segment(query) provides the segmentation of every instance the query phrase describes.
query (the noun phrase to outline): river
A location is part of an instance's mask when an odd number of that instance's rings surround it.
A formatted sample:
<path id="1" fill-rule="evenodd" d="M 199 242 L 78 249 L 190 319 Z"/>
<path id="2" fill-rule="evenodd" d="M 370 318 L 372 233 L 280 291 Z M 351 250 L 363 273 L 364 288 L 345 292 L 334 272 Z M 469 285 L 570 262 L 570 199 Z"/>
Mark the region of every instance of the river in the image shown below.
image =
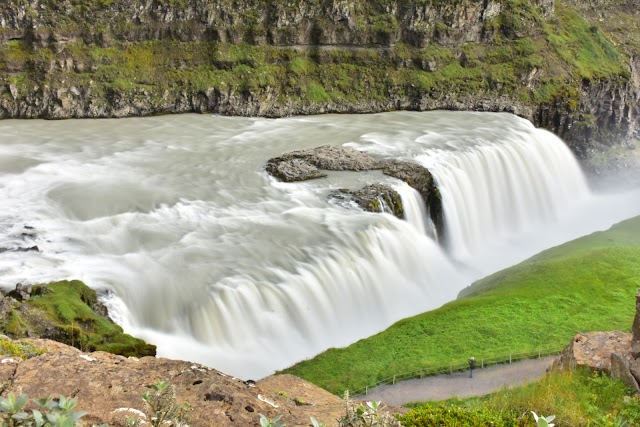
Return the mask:
<path id="1" fill-rule="evenodd" d="M 458 292 L 474 280 L 523 260 L 543 249 L 608 226 L 640 213 L 639 192 L 591 193 L 575 159 L 559 138 L 509 114 L 445 112 L 395 112 L 370 115 L 330 115 L 276 119 L 188 115 L 119 119 L 48 121 L 0 121 L 0 247 L 13 249 L 0 253 L 1 287 L 11 289 L 17 282 L 40 283 L 63 279 L 80 279 L 100 292 L 113 317 L 126 331 L 158 346 L 158 355 L 200 362 L 237 377 L 257 379 L 333 346 L 342 346 L 382 330 L 399 319 L 433 309 L 455 298 Z M 266 175 L 264 161 L 285 152 L 324 144 L 352 146 L 380 157 L 401 158 L 427 165 L 437 179 L 443 199 L 447 230 L 446 242 L 433 240 L 418 194 L 403 183 L 378 172 L 331 172 L 328 178 L 300 183 L 281 183 Z M 369 213 L 328 198 L 330 192 L 343 187 L 357 188 L 371 182 L 386 182 L 402 193 L 407 222 L 387 214 Z M 17 251 L 37 245 L 40 251 Z"/>

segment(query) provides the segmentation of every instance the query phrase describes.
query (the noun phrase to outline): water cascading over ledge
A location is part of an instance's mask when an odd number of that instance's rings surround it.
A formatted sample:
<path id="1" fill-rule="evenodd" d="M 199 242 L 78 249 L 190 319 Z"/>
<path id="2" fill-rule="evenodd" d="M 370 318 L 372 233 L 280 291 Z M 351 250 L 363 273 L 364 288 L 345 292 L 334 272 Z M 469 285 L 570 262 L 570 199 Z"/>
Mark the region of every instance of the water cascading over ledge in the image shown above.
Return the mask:
<path id="1" fill-rule="evenodd" d="M 400 319 L 437 307 L 451 300 L 472 281 L 569 238 L 554 219 L 579 208 L 584 217 L 596 211 L 582 206 L 581 198 L 590 199 L 581 175 L 560 141 L 536 130 L 527 122 L 511 115 L 442 112 L 424 113 L 399 112 L 364 116 L 330 115 L 272 120 L 191 115 L 110 121 L 0 121 L 0 134 L 7 137 L 0 150 L 0 170 L 2 174 L 0 232 L 7 245 L 21 242 L 39 247 L 40 253 L 7 251 L 0 259 L 5 286 L 75 277 L 108 294 L 109 313 L 128 331 L 158 346 L 159 356 L 199 361 L 241 378 L 260 377 L 333 346 L 341 346 L 373 334 Z M 377 171 L 331 173 L 321 180 L 298 183 L 278 183 L 264 172 L 264 160 L 291 151 L 327 144 L 356 146 L 379 157 L 422 163 L 433 171 L 442 192 L 448 232 L 460 238 L 447 243 L 446 250 L 418 228 L 421 211 L 407 222 L 387 214 L 365 212 L 327 201 L 327 194 L 344 187 L 354 188 L 377 181 L 396 188 L 400 182 Z M 480 215 L 483 197 L 468 202 L 454 198 L 467 188 L 471 195 L 508 194 L 508 186 L 522 186 L 523 209 L 513 207 L 516 195 L 495 203 L 502 208 Z M 584 234 L 621 219 L 625 211 L 611 205 L 601 222 L 575 232 Z M 521 226 L 549 238 L 540 244 L 519 239 Z M 512 258 L 498 256 L 490 243 L 502 243 Z M 506 187 L 490 187 L 484 194 L 473 187 L 485 181 Z M 23 224 L 33 227 L 33 237 L 21 236 Z M 449 221 L 449 209 L 455 209 L 461 220 Z M 479 254 L 500 261 L 488 267 Z M 478 218 L 465 226 L 469 214 Z M 540 178 L 538 183 L 520 175 Z M 413 191 L 403 196 L 418 199 Z"/>
<path id="2" fill-rule="evenodd" d="M 456 151 L 435 150 L 431 153 L 417 156 L 416 160 L 429 168 L 438 181 L 444 207 L 446 230 L 446 246 L 454 256 L 465 256 L 483 249 L 488 242 L 505 239 L 510 235 L 556 220 L 561 212 L 589 195 L 588 187 L 578 164 L 570 151 L 560 139 L 549 131 L 532 128 L 527 130 L 514 129 L 507 142 L 485 142 Z"/>

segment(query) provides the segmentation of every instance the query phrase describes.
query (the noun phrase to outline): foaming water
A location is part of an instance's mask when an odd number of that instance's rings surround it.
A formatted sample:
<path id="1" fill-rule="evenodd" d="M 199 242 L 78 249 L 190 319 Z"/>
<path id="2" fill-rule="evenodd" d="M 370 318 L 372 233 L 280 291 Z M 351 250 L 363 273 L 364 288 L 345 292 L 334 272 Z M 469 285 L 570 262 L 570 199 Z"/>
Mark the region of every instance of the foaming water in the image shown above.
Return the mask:
<path id="1" fill-rule="evenodd" d="M 112 316 L 130 332 L 158 345 L 160 355 L 201 362 L 242 378 L 258 378 L 332 346 L 342 346 L 383 329 L 398 319 L 438 307 L 451 299 L 471 281 L 527 257 L 547 247 L 612 224 L 640 212 L 637 194 L 590 195 L 575 162 L 560 141 L 513 115 L 435 112 L 431 113 L 394 113 L 360 116 L 322 116 L 271 120 L 190 115 L 114 120 L 0 122 L 0 246 L 11 250 L 0 253 L 0 269 L 5 289 L 20 281 L 34 283 L 75 277 L 104 292 Z M 405 184 L 376 172 L 331 174 L 327 179 L 291 184 L 276 182 L 264 172 L 264 161 L 284 152 L 327 144 L 349 144 L 379 155 L 418 161 L 432 169 L 440 185 L 447 218 L 447 250 L 434 242 L 419 194 Z M 327 196 L 338 188 L 354 188 L 381 181 L 395 187 L 403 198 L 406 222 L 387 214 L 368 213 L 330 201 Z M 41 251 L 17 252 L 36 245 Z"/>

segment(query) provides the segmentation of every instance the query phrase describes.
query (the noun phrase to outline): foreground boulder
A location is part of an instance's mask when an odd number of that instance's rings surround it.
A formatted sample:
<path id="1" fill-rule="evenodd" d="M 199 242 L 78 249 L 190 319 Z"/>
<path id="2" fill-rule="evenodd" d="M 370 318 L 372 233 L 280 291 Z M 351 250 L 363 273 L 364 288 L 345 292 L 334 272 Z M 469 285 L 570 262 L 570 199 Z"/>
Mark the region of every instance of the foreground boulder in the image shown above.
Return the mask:
<path id="1" fill-rule="evenodd" d="M 640 355 L 637 351 L 640 347 L 640 290 L 636 296 L 636 313 L 633 325 L 633 333 L 627 333 L 619 331 L 597 332 L 576 335 L 568 347 L 562 353 L 559 359 L 554 362 L 553 369 L 562 370 L 573 370 L 580 366 L 588 368 L 594 371 L 603 372 L 621 380 L 632 390 L 640 394 Z"/>
<path id="2" fill-rule="evenodd" d="M 89 414 L 84 418 L 86 425 L 108 423 L 112 426 L 123 426 L 125 416 L 135 414 L 129 409 L 144 410 L 141 394 L 150 390 L 150 385 L 157 380 L 168 381 L 175 387 L 177 404 L 187 403 L 193 408 L 189 416 L 190 426 L 259 426 L 259 413 L 271 418 L 281 415 L 287 426 L 310 426 L 310 416 L 328 424 L 337 419 L 345 410 L 341 399 L 299 378 L 289 375 L 272 376 L 256 383 L 237 379 L 195 363 L 151 357 L 129 358 L 102 352 L 84 353 L 77 349 L 53 341 L 36 339 L 27 339 L 9 343 L 12 348 L 24 343 L 41 349 L 46 352 L 26 359 L 15 357 L 4 357 L 0 366 L 0 382 L 4 384 L 3 395 L 9 392 L 28 394 L 31 398 L 64 396 L 78 398 L 77 410 L 86 410 Z"/>

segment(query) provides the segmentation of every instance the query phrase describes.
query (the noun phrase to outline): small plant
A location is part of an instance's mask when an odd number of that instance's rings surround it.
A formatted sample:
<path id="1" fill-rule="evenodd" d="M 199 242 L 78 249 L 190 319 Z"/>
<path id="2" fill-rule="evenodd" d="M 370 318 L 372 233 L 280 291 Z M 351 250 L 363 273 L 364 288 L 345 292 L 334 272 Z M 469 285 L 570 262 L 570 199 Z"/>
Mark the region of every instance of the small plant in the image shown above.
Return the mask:
<path id="1" fill-rule="evenodd" d="M 537 427 L 552 427 L 556 424 L 551 423 L 551 420 L 552 421 L 556 418 L 555 415 L 551 415 L 546 417 L 542 416 L 538 416 L 535 412 L 531 411 L 532 414 L 536 422 Z"/>
<path id="2" fill-rule="evenodd" d="M 366 402 L 366 405 L 357 405 L 350 400 L 348 392 L 345 392 L 344 400 L 345 404 L 345 415 L 338 419 L 338 427 L 397 427 L 401 426 L 400 422 L 390 414 L 382 409 L 385 407 L 378 401 L 372 401 Z"/>
<path id="3" fill-rule="evenodd" d="M 284 422 L 280 421 L 283 415 L 279 415 L 271 419 L 260 413 L 259 415 L 260 417 L 260 423 L 261 427 L 285 427 L 286 425 Z"/>
<path id="4" fill-rule="evenodd" d="M 151 386 L 152 390 L 141 395 L 145 405 L 144 415 L 140 418 L 128 417 L 126 420 L 127 427 L 138 427 L 144 425 L 150 425 L 154 427 L 162 426 L 171 427 L 188 427 L 188 414 L 192 408 L 186 403 L 180 405 L 175 402 L 175 387 L 167 381 L 156 380 Z"/>
<path id="5" fill-rule="evenodd" d="M 50 398 L 38 399 L 31 401 L 36 405 L 40 407 L 42 411 L 34 409 L 30 412 L 23 411 L 29 401 L 28 395 L 22 394 L 17 396 L 12 392 L 5 398 L 0 396 L 1 427 L 25 426 L 34 427 L 74 427 L 79 424 L 82 417 L 88 413 L 85 411 L 74 411 L 77 399 L 69 399 L 63 396 L 56 400 Z"/>
<path id="6" fill-rule="evenodd" d="M 325 423 L 321 423 L 317 421 L 314 417 L 310 417 L 310 421 L 311 421 L 313 427 L 326 427 L 326 425 Z"/>

